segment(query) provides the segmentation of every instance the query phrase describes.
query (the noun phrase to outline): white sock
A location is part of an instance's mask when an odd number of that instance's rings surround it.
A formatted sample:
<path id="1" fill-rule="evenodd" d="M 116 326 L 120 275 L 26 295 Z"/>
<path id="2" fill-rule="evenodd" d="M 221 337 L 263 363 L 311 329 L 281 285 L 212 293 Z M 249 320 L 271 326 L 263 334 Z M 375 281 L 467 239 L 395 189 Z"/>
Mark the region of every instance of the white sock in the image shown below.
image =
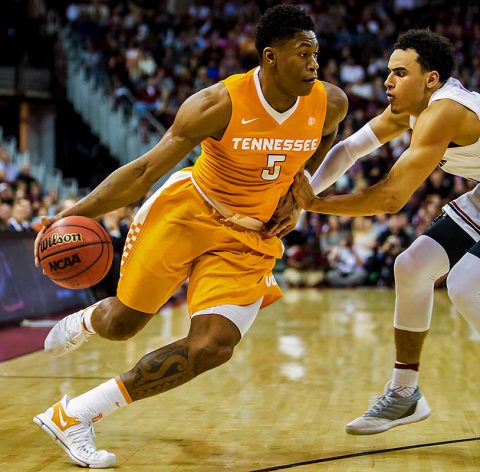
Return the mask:
<path id="1" fill-rule="evenodd" d="M 126 406 L 132 402 L 131 398 L 120 377 L 116 377 L 75 398 L 71 399 L 68 405 L 68 414 L 78 417 L 82 420 L 90 422 L 98 422 L 106 416 L 119 408 Z"/>
<path id="2" fill-rule="evenodd" d="M 91 319 L 93 312 L 97 306 L 102 302 L 100 301 L 99 301 L 88 307 L 83 310 L 82 319 L 84 329 L 90 334 L 96 334 L 96 332 L 93 327 L 91 321 Z"/>
<path id="3" fill-rule="evenodd" d="M 395 392 L 399 395 L 403 397 L 411 396 L 415 391 L 418 385 L 419 372 L 418 371 L 418 364 L 412 366 L 413 368 L 408 368 L 409 365 L 396 362 L 393 370 L 392 381 L 389 388 L 396 391 Z"/>

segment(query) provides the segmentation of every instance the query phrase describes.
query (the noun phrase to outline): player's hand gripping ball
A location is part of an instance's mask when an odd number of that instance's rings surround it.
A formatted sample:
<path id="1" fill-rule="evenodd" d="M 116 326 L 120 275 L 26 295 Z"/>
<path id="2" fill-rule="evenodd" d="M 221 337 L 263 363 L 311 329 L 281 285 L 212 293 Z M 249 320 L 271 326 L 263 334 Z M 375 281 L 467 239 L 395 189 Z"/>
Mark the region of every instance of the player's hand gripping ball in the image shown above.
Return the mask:
<path id="1" fill-rule="evenodd" d="M 96 284 L 104 278 L 111 266 L 113 258 L 113 247 L 110 236 L 102 226 L 94 220 L 83 216 L 68 216 L 57 221 L 47 228 L 40 241 L 38 249 L 39 260 L 44 272 L 52 281 L 61 286 L 72 289 L 80 289 L 90 287 Z"/>

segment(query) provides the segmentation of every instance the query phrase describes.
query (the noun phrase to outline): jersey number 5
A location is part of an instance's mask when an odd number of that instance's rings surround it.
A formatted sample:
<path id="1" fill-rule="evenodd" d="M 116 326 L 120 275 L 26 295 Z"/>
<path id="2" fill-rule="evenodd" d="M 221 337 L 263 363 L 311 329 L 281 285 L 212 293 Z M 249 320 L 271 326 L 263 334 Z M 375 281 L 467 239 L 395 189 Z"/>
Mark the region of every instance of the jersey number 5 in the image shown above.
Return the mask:
<path id="1" fill-rule="evenodd" d="M 277 165 L 278 162 L 284 162 L 286 159 L 286 155 L 282 154 L 269 154 L 267 157 L 267 164 L 266 168 L 262 169 L 261 178 L 264 180 L 271 181 L 275 180 L 279 177 L 281 170 L 281 165 Z"/>

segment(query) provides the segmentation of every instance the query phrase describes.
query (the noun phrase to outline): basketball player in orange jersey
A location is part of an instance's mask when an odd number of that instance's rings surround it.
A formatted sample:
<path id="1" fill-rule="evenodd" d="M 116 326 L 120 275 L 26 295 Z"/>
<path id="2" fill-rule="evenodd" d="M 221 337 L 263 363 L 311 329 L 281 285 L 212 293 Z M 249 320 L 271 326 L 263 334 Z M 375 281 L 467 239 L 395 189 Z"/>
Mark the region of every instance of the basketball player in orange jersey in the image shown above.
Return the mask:
<path id="1" fill-rule="evenodd" d="M 95 217 L 131 203 L 142 197 L 156 181 L 201 142 L 202 152 L 194 166 L 175 173 L 141 208 L 134 219 L 125 246 L 117 295 L 64 318 L 51 331 L 45 341 L 45 350 L 54 355 L 62 355 L 76 348 L 94 334 L 113 340 L 124 340 L 134 336 L 185 281 L 189 279 L 187 302 L 192 321 L 187 337 L 146 355 L 130 370 L 73 399 L 66 397 L 34 418 L 35 422 L 57 442 L 77 464 L 94 468 L 111 467 L 115 462 L 115 454 L 95 449 L 92 424 L 115 410 L 135 401 L 170 390 L 229 360 L 235 347 L 252 324 L 259 310 L 278 300 L 281 292 L 272 274 L 275 259 L 281 257 L 283 249 L 280 239 L 269 234 L 267 226 L 281 198 L 287 195 L 295 175 L 305 163 L 312 174 L 331 145 L 348 106 L 345 94 L 335 86 L 317 80 L 317 42 L 312 21 L 302 10 L 290 5 L 279 5 L 268 10 L 257 24 L 256 43 L 261 66 L 245 74 L 235 75 L 190 97 L 180 108 L 174 123 L 154 148 L 136 160 L 118 169 L 86 197 L 69 209 L 42 223 L 47 227 L 56 219 L 70 215 Z"/>

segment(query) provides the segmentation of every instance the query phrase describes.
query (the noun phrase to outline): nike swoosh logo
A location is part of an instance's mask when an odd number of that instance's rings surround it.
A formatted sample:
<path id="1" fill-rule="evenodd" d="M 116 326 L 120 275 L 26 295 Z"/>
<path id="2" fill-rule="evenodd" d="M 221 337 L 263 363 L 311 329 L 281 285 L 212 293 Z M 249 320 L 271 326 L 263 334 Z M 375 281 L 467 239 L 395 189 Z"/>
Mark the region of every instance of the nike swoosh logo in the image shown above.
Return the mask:
<path id="1" fill-rule="evenodd" d="M 241 123 L 242 124 L 244 125 L 255 121 L 259 119 L 260 118 L 255 118 L 247 120 L 244 118 L 242 118 Z"/>
<path id="2" fill-rule="evenodd" d="M 73 425 L 80 424 L 80 422 L 77 418 L 69 416 L 65 411 L 60 403 L 56 403 L 53 408 L 53 412 L 52 421 L 58 426 L 61 431 L 64 431 Z"/>
<path id="3" fill-rule="evenodd" d="M 59 408 L 59 415 L 60 429 L 65 430 L 68 426 L 68 421 L 65 417 L 65 413 L 62 407 L 60 410 Z"/>

